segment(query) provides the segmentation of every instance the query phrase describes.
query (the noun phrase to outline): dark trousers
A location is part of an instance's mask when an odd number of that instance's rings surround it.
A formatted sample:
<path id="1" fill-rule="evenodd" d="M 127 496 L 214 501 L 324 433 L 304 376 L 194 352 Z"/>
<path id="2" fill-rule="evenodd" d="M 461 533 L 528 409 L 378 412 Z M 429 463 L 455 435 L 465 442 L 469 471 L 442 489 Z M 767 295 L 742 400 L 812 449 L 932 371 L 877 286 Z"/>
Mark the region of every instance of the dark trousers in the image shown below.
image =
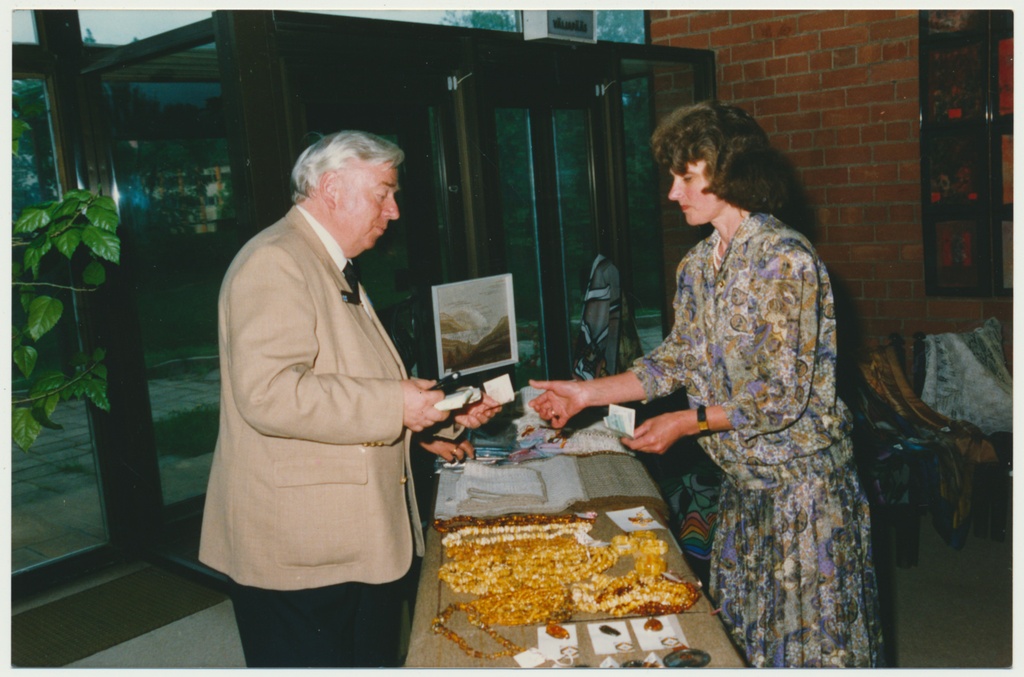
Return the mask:
<path id="1" fill-rule="evenodd" d="M 272 668 L 291 667 L 397 667 L 401 587 L 399 581 L 379 585 L 351 582 L 320 588 L 292 591 L 269 590 L 247 586 L 230 581 L 230 594 L 247 666 Z"/>

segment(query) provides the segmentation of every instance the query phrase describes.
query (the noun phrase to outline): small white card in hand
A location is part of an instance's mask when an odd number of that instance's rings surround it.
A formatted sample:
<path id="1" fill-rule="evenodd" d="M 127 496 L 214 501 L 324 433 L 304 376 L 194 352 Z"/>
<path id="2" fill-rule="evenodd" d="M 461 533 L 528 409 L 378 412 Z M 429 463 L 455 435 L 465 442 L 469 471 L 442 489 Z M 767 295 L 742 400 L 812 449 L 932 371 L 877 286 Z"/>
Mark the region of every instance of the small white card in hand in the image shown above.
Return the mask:
<path id="1" fill-rule="evenodd" d="M 604 417 L 604 424 L 613 431 L 629 437 L 633 437 L 635 426 L 635 410 L 617 405 L 611 403 L 608 410 L 608 415 Z"/>
<path id="2" fill-rule="evenodd" d="M 500 404 L 505 404 L 514 401 L 515 397 L 515 391 L 513 390 L 510 378 L 508 374 L 503 374 L 495 378 L 487 381 L 483 383 L 483 388 L 486 393 Z"/>
<path id="3" fill-rule="evenodd" d="M 632 651 L 634 647 L 626 621 L 610 621 L 601 623 L 594 623 L 587 625 L 594 653 L 599 655 L 620 653 Z M 607 630 L 601 630 L 602 626 Z"/>
<path id="4" fill-rule="evenodd" d="M 673 649 L 678 648 L 686 644 L 686 639 L 675 615 L 666 615 L 655 617 L 656 623 L 651 623 L 649 618 L 639 618 L 629 619 L 642 651 L 656 651 L 668 648 Z"/>
<path id="5" fill-rule="evenodd" d="M 434 407 L 439 410 L 446 411 L 459 409 L 470 403 L 476 402 L 481 399 L 481 393 L 479 389 L 470 386 L 459 389 L 445 396 L 445 398 L 435 404 Z"/>

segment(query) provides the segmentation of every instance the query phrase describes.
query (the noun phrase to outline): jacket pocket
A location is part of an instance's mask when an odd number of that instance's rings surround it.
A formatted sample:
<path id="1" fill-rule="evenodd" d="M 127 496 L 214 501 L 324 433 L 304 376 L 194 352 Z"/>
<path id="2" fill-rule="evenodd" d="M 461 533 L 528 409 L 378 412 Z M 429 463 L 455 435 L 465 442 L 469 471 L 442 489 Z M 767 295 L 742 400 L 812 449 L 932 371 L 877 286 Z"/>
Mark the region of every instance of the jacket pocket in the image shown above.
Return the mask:
<path id="1" fill-rule="evenodd" d="M 349 564 L 363 559 L 361 544 L 366 542 L 365 534 L 361 534 L 367 502 L 367 467 L 363 458 L 349 459 L 319 459 L 277 462 L 274 469 L 276 507 L 275 514 L 277 564 L 287 567 L 316 567 Z"/>

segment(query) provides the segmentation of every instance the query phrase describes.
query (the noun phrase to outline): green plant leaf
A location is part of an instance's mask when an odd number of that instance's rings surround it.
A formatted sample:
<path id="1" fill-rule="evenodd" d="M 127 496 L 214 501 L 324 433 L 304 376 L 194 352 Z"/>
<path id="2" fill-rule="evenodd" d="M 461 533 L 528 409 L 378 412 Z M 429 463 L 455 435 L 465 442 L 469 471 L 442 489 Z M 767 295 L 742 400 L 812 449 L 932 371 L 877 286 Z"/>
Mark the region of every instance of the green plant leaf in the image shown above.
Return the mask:
<path id="1" fill-rule="evenodd" d="M 95 348 L 92 355 L 93 362 L 101 362 L 105 357 L 105 349 L 101 348 Z"/>
<path id="2" fill-rule="evenodd" d="M 23 292 L 19 294 L 20 303 L 22 308 L 25 313 L 29 313 L 29 308 L 32 301 L 37 295 L 33 292 L 29 291 L 27 292 Z"/>
<path id="3" fill-rule="evenodd" d="M 63 303 L 57 299 L 47 296 L 38 296 L 30 303 L 28 320 L 26 325 L 29 335 L 33 340 L 37 340 L 56 325 L 63 313 Z"/>
<path id="4" fill-rule="evenodd" d="M 105 380 L 91 379 L 83 381 L 84 386 L 84 394 L 101 410 L 106 411 L 110 411 L 110 404 L 107 398 L 107 384 Z"/>
<path id="5" fill-rule="evenodd" d="M 116 212 L 113 208 L 113 202 L 110 198 L 100 197 L 91 205 L 86 210 L 85 214 L 87 219 L 95 226 L 109 232 L 115 232 L 119 222 L 119 218 Z M 107 200 L 110 204 L 110 209 L 100 204 L 100 200 Z"/>
<path id="6" fill-rule="evenodd" d="M 50 370 L 39 375 L 33 383 L 30 389 L 29 396 L 35 398 L 46 396 L 60 389 L 66 384 L 68 380 L 64 374 L 58 371 Z"/>
<path id="7" fill-rule="evenodd" d="M 56 204 L 56 208 L 52 210 L 51 217 L 55 221 L 63 217 L 74 218 L 81 209 L 84 203 L 86 203 L 91 194 L 86 191 L 74 191 L 66 193 L 63 200 Z"/>
<path id="8" fill-rule="evenodd" d="M 24 268 L 32 270 L 33 277 L 38 277 L 40 259 L 51 250 L 52 246 L 51 239 L 44 233 L 34 238 L 27 248 L 23 258 Z"/>
<path id="9" fill-rule="evenodd" d="M 116 235 L 95 226 L 90 225 L 83 230 L 82 241 L 98 256 L 114 263 L 118 263 L 120 254 L 120 240 Z"/>
<path id="10" fill-rule="evenodd" d="M 83 352 L 79 351 L 74 353 L 68 361 L 68 365 L 76 368 L 86 366 L 89 362 L 89 356 Z"/>
<path id="11" fill-rule="evenodd" d="M 70 228 L 54 238 L 54 245 L 64 256 L 70 260 L 81 241 L 82 235 L 81 231 L 76 228 Z"/>
<path id="12" fill-rule="evenodd" d="M 106 380 L 108 372 L 107 368 L 104 364 L 98 363 L 93 368 L 93 373 L 99 378 Z"/>
<path id="13" fill-rule="evenodd" d="M 83 272 L 83 281 L 87 284 L 94 286 L 98 286 L 104 283 L 106 279 L 106 274 L 104 266 L 98 261 L 92 260 L 86 267 Z"/>
<path id="14" fill-rule="evenodd" d="M 34 347 L 21 345 L 12 351 L 13 362 L 18 366 L 20 371 L 26 378 L 30 377 L 38 359 L 38 352 Z"/>
<path id="15" fill-rule="evenodd" d="M 13 154 L 17 155 L 19 151 L 19 141 L 23 134 L 32 127 L 22 119 L 14 118 L 13 121 Z"/>
<path id="16" fill-rule="evenodd" d="M 49 414 L 52 413 L 52 408 L 48 413 L 47 408 L 47 404 L 54 396 L 59 400 L 59 396 L 55 395 L 43 400 L 35 404 L 32 409 L 33 418 L 43 427 L 54 430 L 62 430 L 63 426 L 51 420 Z"/>
<path id="17" fill-rule="evenodd" d="M 61 397 L 57 394 L 53 394 L 45 399 L 40 405 L 48 420 L 56 409 Z"/>
<path id="18" fill-rule="evenodd" d="M 50 210 L 56 203 L 50 202 L 24 207 L 13 228 L 13 233 L 30 233 L 40 229 L 48 225 L 52 219 Z"/>
<path id="19" fill-rule="evenodd" d="M 35 420 L 30 409 L 20 407 L 12 409 L 12 419 L 11 424 L 13 441 L 24 451 L 28 451 L 42 430 L 42 426 Z"/>

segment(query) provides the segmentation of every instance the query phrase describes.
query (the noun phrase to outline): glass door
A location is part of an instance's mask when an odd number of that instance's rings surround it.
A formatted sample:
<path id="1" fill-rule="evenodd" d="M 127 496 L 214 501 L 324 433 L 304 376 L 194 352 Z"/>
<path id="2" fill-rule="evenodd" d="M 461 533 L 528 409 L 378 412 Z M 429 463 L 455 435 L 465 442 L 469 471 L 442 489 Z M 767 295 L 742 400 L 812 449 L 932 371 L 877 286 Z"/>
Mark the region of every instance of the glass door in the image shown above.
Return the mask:
<path id="1" fill-rule="evenodd" d="M 16 574 L 106 544 L 109 538 L 98 477 L 94 439 L 86 402 L 80 398 L 59 403 L 50 418 L 59 427 L 44 427 L 27 450 L 11 445 L 11 571 Z M 23 130 L 16 139 L 17 148 L 12 160 L 12 217 L 15 221 L 25 207 L 60 198 L 62 193 L 57 174 L 57 153 L 52 134 L 51 106 L 46 80 L 39 78 L 17 78 L 13 80 L 13 115 Z M 46 295 L 59 300 L 64 308 L 59 324 L 32 345 L 40 355 L 30 375 L 63 370 L 72 354 L 80 349 L 74 296 L 71 292 L 71 267 L 65 263 L 57 266 L 33 283 L 45 285 Z M 12 375 L 12 407 L 31 409 L 34 397 L 28 382 L 16 367 Z M 13 325 L 25 326 L 26 313 L 18 297 L 19 286 L 15 283 L 12 300 Z M 13 263 L 20 264 L 25 248 L 15 246 Z"/>

